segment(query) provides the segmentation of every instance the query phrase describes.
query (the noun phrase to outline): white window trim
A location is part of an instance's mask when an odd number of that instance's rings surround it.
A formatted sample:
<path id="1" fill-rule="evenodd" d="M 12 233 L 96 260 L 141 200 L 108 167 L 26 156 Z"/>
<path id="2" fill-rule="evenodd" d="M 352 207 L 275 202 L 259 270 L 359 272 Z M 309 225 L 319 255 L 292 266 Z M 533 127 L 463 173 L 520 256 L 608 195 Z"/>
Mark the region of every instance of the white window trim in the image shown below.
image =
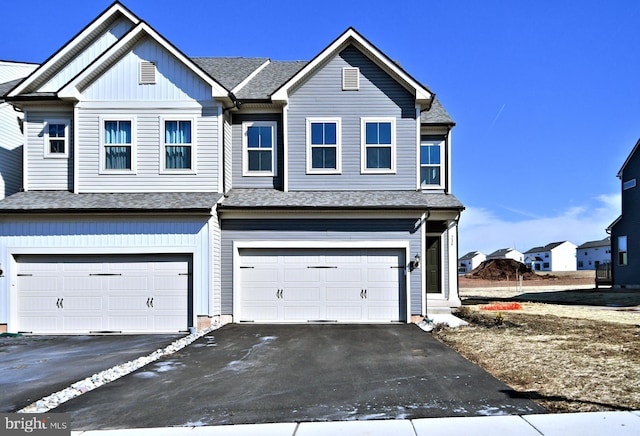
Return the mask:
<path id="1" fill-rule="evenodd" d="M 445 167 L 445 158 L 444 153 L 446 144 L 444 139 L 436 140 L 437 139 L 420 140 L 420 144 L 418 158 L 418 174 L 420 182 L 420 188 L 424 190 L 435 189 L 444 189 Z M 421 170 L 423 166 L 421 162 L 421 148 L 424 143 L 436 144 L 440 146 L 440 184 L 437 185 L 433 184 L 422 184 Z M 436 165 L 423 165 L 426 167 L 431 167 Z"/>
<path id="2" fill-rule="evenodd" d="M 275 177 L 277 174 L 276 160 L 277 146 L 277 122 L 273 121 L 248 121 L 242 123 L 242 152 L 243 176 L 250 177 Z M 250 171 L 248 167 L 248 147 L 247 132 L 248 128 L 254 126 L 268 126 L 272 128 L 272 146 L 271 161 L 272 159 L 271 171 Z"/>
<path id="3" fill-rule="evenodd" d="M 186 116 L 177 115 L 175 116 L 164 116 L 160 117 L 160 169 L 159 174 L 170 174 L 174 175 L 178 174 L 187 175 L 197 174 L 197 126 L 195 118 Z M 166 169 L 166 155 L 165 148 L 167 145 L 165 142 L 165 121 L 191 121 L 191 144 L 168 144 L 172 146 L 178 145 L 182 146 L 191 145 L 191 169 Z"/>
<path id="4" fill-rule="evenodd" d="M 137 164 L 136 117 L 131 115 L 110 115 L 108 116 L 101 116 L 99 120 L 100 124 L 99 132 L 100 136 L 99 174 L 137 174 Z M 104 142 L 105 134 L 105 121 L 131 121 L 131 169 L 106 169 L 106 146 L 111 146 L 114 144 L 107 144 Z"/>
<path id="5" fill-rule="evenodd" d="M 361 130 L 360 134 L 361 138 L 361 174 L 396 174 L 396 119 L 393 117 L 363 117 L 361 120 Z M 391 169 L 372 169 L 366 167 L 366 151 L 367 147 L 377 147 L 386 146 L 386 144 L 376 144 L 366 145 L 366 123 L 375 122 L 379 123 L 386 122 L 391 122 Z"/>
<path id="6" fill-rule="evenodd" d="M 70 131 L 70 120 L 66 119 L 45 119 L 43 129 L 44 146 L 43 153 L 43 157 L 47 159 L 63 159 L 69 157 L 69 151 L 70 143 L 69 139 Z M 64 153 L 50 153 L 49 130 L 49 124 L 65 124 L 64 149 Z"/>
<path id="7" fill-rule="evenodd" d="M 342 170 L 342 161 L 341 156 L 342 152 L 341 135 L 341 118 L 306 118 L 306 170 L 307 174 L 341 174 Z M 311 145 L 311 125 L 314 123 L 336 123 L 336 169 L 322 168 L 312 168 L 312 149 L 315 147 L 330 147 L 333 145 Z"/>

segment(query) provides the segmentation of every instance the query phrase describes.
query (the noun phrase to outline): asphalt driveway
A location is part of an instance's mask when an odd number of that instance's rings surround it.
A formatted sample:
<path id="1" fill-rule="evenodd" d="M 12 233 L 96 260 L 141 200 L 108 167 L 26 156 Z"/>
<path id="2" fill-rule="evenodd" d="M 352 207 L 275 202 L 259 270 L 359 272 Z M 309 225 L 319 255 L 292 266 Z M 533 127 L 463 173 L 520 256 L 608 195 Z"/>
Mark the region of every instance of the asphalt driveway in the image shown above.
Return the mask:
<path id="1" fill-rule="evenodd" d="M 183 335 L 174 334 L 161 335 L 77 336 L 36 336 L 0 337 L 0 413 L 14 412 L 42 398 L 67 387 L 73 383 L 116 365 L 147 355 L 159 348 L 163 348 Z"/>
<path id="2" fill-rule="evenodd" d="M 180 351 L 122 378 L 61 405 L 52 412 L 71 412 L 73 430 L 92 429 L 213 425 L 248 423 L 411 418 L 428 417 L 494 415 L 541 413 L 545 410 L 532 402 L 512 394 L 508 387 L 413 325 L 228 325 L 207 335 Z"/>

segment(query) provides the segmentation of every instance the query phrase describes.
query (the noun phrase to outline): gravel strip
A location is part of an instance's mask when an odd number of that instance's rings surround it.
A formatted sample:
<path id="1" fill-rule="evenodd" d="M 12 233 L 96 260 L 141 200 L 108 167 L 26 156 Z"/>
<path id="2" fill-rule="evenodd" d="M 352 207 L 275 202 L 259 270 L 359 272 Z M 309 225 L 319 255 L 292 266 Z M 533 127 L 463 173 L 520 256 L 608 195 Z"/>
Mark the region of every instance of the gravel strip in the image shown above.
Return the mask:
<path id="1" fill-rule="evenodd" d="M 44 413 L 59 406 L 61 404 L 99 387 L 131 373 L 142 367 L 163 357 L 177 352 L 201 337 L 221 327 L 221 325 L 215 325 L 210 327 L 188 335 L 175 341 L 163 349 L 159 349 L 148 355 L 140 357 L 100 372 L 77 382 L 66 388 L 41 399 L 17 411 L 19 413 Z"/>

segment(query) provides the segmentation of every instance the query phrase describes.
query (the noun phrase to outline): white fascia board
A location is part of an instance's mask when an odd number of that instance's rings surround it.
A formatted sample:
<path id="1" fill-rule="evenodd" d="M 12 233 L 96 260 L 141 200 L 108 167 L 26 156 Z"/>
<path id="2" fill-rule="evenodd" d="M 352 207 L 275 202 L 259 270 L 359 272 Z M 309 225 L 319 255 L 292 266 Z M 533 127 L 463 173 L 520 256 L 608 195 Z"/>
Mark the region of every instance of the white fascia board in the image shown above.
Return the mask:
<path id="1" fill-rule="evenodd" d="M 58 96 L 63 99 L 78 99 L 80 92 L 80 87 L 85 88 L 88 83 L 84 84 L 94 73 L 106 63 L 111 63 L 118 59 L 122 51 L 133 47 L 139 40 L 142 34 L 150 37 L 157 43 L 169 52 L 212 88 L 212 98 L 224 98 L 228 97 L 228 92 L 218 83 L 206 74 L 189 59 L 146 23 L 141 22 L 114 45 L 110 49 L 105 52 L 80 74 L 58 92 Z"/>
<path id="2" fill-rule="evenodd" d="M 320 53 L 310 62 L 272 95 L 272 101 L 288 101 L 288 91 L 303 78 L 334 54 L 351 43 L 353 43 L 358 47 L 377 64 L 403 81 L 415 91 L 417 104 L 424 104 L 430 102 L 433 96 L 429 90 L 409 76 L 405 71 L 369 42 L 353 28 L 350 28 L 337 39 Z"/>
<path id="3" fill-rule="evenodd" d="M 116 2 L 91 23 L 43 64 L 39 68 L 20 84 L 9 93 L 7 97 L 14 97 L 20 94 L 31 85 L 34 81 L 40 77 L 61 59 L 64 57 L 92 33 L 116 13 L 120 13 L 128 19 L 136 26 L 141 20 L 122 5 Z"/>
<path id="4" fill-rule="evenodd" d="M 257 68 L 248 76 L 241 82 L 235 87 L 230 91 L 234 94 L 235 94 L 243 88 L 248 83 L 261 71 L 272 62 L 268 59 L 261 65 Z"/>

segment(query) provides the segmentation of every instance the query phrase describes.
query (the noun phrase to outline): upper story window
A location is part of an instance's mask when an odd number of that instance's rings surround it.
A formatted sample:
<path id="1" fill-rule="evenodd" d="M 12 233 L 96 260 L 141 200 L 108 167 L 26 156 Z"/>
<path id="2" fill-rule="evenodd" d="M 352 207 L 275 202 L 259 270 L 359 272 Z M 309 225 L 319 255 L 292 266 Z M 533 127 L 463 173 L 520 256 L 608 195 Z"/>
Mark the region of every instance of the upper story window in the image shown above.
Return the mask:
<path id="1" fill-rule="evenodd" d="M 336 174 L 341 172 L 341 123 L 340 119 L 330 119 L 308 118 L 307 123 L 306 137 L 307 139 L 307 173 L 328 174 Z"/>
<path id="2" fill-rule="evenodd" d="M 243 175 L 248 176 L 275 176 L 275 170 L 276 122 L 248 122 L 243 124 Z"/>
<path id="3" fill-rule="evenodd" d="M 443 187 L 442 178 L 443 174 L 442 167 L 444 146 L 442 140 L 422 140 L 420 146 L 420 184 L 424 187 Z"/>
<path id="4" fill-rule="evenodd" d="M 133 145 L 133 119 L 102 119 L 103 131 L 103 153 L 102 157 L 103 161 L 101 168 L 107 171 L 122 171 L 129 172 L 133 170 L 133 158 L 134 154 Z"/>
<path id="5" fill-rule="evenodd" d="M 361 128 L 361 173 L 391 173 L 395 172 L 395 118 L 363 118 Z"/>
<path id="6" fill-rule="evenodd" d="M 194 159 L 195 154 L 194 147 L 195 146 L 192 137 L 193 120 L 183 119 L 164 119 L 164 136 L 163 151 L 162 155 L 163 163 L 162 167 L 164 172 L 172 172 L 176 171 L 181 172 L 195 170 Z"/>
<path id="7" fill-rule="evenodd" d="M 627 236 L 619 236 L 618 239 L 618 264 L 622 266 L 626 265 L 628 264 L 627 241 Z"/>
<path id="8" fill-rule="evenodd" d="M 68 157 L 69 137 L 69 122 L 65 120 L 50 120 L 45 122 L 44 131 L 44 157 L 51 158 L 64 158 Z"/>
<path id="9" fill-rule="evenodd" d="M 636 178 L 623 182 L 623 190 L 627 190 L 636 187 Z"/>

